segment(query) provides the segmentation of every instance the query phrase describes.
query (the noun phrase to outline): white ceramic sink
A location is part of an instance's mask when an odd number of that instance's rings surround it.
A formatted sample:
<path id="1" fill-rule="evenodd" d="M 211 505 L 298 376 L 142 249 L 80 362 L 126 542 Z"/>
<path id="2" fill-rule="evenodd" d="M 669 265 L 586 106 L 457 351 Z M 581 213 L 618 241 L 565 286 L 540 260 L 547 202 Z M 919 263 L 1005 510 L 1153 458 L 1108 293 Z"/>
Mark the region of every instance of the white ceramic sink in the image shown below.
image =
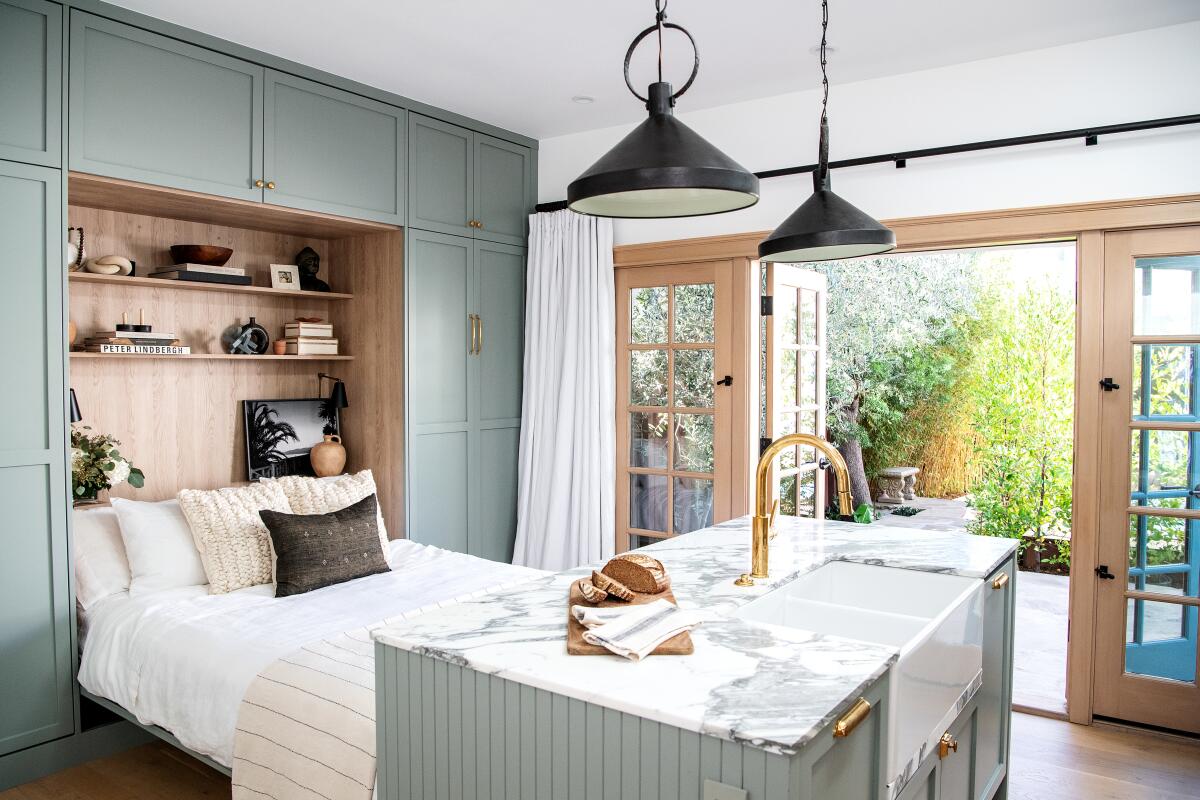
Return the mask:
<path id="1" fill-rule="evenodd" d="M 892 670 L 889 693 L 887 781 L 892 781 L 922 746 L 939 738 L 959 710 L 955 704 L 982 671 L 983 583 L 980 579 L 845 562 L 831 562 L 743 606 L 734 616 L 750 621 L 784 626 L 896 647 L 901 652 Z"/>

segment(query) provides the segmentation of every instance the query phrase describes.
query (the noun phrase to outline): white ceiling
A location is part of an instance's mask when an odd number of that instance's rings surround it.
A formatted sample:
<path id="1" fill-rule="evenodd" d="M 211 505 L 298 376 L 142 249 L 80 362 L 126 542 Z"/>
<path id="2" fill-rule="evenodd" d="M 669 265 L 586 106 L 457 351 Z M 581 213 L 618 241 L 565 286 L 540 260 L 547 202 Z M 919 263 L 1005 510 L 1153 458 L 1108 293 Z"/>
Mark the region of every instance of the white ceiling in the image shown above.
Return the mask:
<path id="1" fill-rule="evenodd" d="M 621 69 L 624 52 L 635 34 L 653 22 L 653 0 L 201 0 L 114 0 L 122 6 L 538 138 L 635 121 L 645 113 L 625 89 Z M 1200 19 L 1200 1 L 1181 0 L 832 0 L 830 13 L 831 79 L 834 84 L 958 63 Z M 702 55 L 699 79 L 680 103 L 682 108 L 703 108 L 817 86 L 817 59 L 809 50 L 819 41 L 820 6 L 816 0 L 674 0 L 668 7 L 668 20 L 688 27 L 697 40 Z M 690 65 L 690 51 L 682 37 L 667 40 L 667 78 L 679 86 Z M 633 75 L 640 92 L 653 77 L 654 51 L 651 36 L 635 56 Z M 571 102 L 577 94 L 596 98 L 590 106 Z"/>

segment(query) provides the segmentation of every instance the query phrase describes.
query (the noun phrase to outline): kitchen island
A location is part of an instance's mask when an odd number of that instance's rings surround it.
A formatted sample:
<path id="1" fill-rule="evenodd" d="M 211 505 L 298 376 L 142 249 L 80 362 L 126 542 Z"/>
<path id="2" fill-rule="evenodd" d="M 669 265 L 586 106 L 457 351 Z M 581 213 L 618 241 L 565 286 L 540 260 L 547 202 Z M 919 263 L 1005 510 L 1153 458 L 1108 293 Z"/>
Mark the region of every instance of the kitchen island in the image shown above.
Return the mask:
<path id="1" fill-rule="evenodd" d="M 614 656 L 571 656 L 566 653 L 566 598 L 570 584 L 593 568 L 582 567 L 427 613 L 376 633 L 380 798 L 480 797 L 881 798 L 894 797 L 989 798 L 1003 792 L 1011 685 L 1013 543 L 1009 540 L 782 517 L 770 548 L 771 576 L 747 588 L 733 584 L 750 559 L 750 519 L 746 517 L 655 544 L 643 550 L 664 562 L 679 606 L 703 612 L 706 621 L 693 631 L 694 655 L 650 657 L 637 664 Z M 964 599 L 957 634 L 973 636 L 977 644 L 959 646 L 979 664 L 951 702 L 945 733 L 960 751 L 938 759 L 942 729 L 901 758 L 890 755 L 899 720 L 888 717 L 906 702 L 889 690 L 909 646 L 844 636 L 826 629 L 837 615 L 825 614 L 767 625 L 749 613 L 836 562 L 917 572 L 933 583 L 948 575 L 980 588 Z"/>

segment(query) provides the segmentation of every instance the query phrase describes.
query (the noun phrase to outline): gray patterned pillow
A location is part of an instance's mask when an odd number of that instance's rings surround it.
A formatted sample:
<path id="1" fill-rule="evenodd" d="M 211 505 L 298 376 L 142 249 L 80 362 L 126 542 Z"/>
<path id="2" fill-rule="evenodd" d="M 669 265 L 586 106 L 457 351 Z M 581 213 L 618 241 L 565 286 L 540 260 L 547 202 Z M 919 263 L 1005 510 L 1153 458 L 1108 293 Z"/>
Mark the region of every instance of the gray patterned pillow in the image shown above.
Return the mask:
<path id="1" fill-rule="evenodd" d="M 276 597 L 299 594 L 365 576 L 386 572 L 390 570 L 379 540 L 376 496 L 372 494 L 356 503 L 339 510 L 323 514 L 291 514 L 268 510 L 261 511 L 260 516 L 269 533 L 276 556 Z"/>

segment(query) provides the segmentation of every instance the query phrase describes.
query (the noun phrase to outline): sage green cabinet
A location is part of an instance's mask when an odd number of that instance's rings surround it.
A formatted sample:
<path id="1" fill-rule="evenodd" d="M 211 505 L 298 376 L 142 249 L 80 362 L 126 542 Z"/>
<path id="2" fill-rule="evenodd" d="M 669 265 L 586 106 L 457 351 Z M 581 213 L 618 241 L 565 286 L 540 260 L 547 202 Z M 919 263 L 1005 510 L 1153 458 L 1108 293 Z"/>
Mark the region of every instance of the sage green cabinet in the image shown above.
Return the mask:
<path id="1" fill-rule="evenodd" d="M 61 163 L 62 69 L 62 6 L 42 0 L 0 0 L 0 159 L 57 167 Z"/>
<path id="2" fill-rule="evenodd" d="M 429 231 L 410 230 L 407 237 L 406 298 L 408 475 L 408 535 L 417 541 L 501 561 L 510 561 L 516 525 L 516 468 L 520 426 L 525 264 L 524 249 Z"/>
<path id="3" fill-rule="evenodd" d="M 408 221 L 410 227 L 516 245 L 525 245 L 528 215 L 532 204 L 532 154 L 528 148 L 418 114 L 410 114 L 408 167 L 410 206 Z"/>
<path id="4" fill-rule="evenodd" d="M 945 800 L 971 800 L 974 796 L 975 773 L 974 775 L 978 706 L 964 714 L 947 730 L 952 744 L 943 758 L 939 752 L 939 796 Z"/>
<path id="5" fill-rule="evenodd" d="M 72 170 L 248 200 L 262 200 L 262 190 L 256 187 L 263 163 L 263 101 L 264 71 L 260 66 L 150 32 L 77 11 L 71 13 L 69 164 Z"/>
<path id="6" fill-rule="evenodd" d="M 5 510 L 5 522 L 0 531 L 4 557 L 0 559 L 0 711 L 0 755 L 70 734 L 73 729 L 72 665 L 66 519 L 69 502 L 66 471 L 64 362 L 62 176 L 58 169 L 0 161 L 0 240 L 5 243 L 2 277 L 5 290 L 0 295 L 0 318 L 20 336 L 8 336 L 0 346 L 8 391 L 0 393 L 0 415 L 11 422 L 0 445 L 0 504 Z"/>
<path id="7" fill-rule="evenodd" d="M 979 800 L 989 800 L 1006 779 L 1011 719 L 1013 646 L 1016 568 L 1013 561 L 1009 560 L 985 581 L 984 640 L 982 676 L 983 683 L 976 699 L 978 705 L 977 740 L 975 751 L 975 797 Z"/>
<path id="8" fill-rule="evenodd" d="M 404 170 L 407 128 L 404 110 L 311 81 L 268 69 L 265 76 L 264 199 L 267 203 L 389 223 L 404 224 Z"/>

